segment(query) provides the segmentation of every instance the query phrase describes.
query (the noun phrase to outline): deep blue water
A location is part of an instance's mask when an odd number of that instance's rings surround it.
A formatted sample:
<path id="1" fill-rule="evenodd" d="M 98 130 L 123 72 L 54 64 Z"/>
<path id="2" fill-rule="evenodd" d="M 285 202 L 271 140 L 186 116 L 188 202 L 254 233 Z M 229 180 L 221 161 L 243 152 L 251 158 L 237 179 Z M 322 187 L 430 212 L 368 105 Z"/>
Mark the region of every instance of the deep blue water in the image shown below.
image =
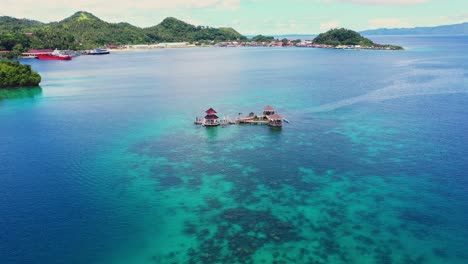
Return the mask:
<path id="1" fill-rule="evenodd" d="M 82 56 L 68 62 L 26 60 L 43 76 L 42 89 L 1 93 L 0 106 L 0 263 L 274 263 L 450 263 L 467 263 L 468 225 L 468 132 L 468 52 L 468 37 L 379 36 L 372 38 L 377 42 L 404 46 L 406 51 L 357 51 L 296 48 L 202 48 L 112 53 L 108 56 Z M 207 129 L 193 125 L 193 120 L 211 106 L 222 116 L 237 117 L 238 113 L 260 112 L 265 105 L 272 105 L 291 122 L 280 130 L 252 125 Z"/>

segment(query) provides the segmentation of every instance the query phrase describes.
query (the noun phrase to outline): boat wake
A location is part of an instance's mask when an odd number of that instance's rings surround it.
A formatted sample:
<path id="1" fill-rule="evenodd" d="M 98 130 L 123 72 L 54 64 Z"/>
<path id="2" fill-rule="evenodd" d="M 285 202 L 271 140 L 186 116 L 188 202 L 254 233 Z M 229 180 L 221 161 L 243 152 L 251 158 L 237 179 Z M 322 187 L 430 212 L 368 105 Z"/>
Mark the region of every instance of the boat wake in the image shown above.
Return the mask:
<path id="1" fill-rule="evenodd" d="M 311 108 L 308 110 L 315 113 L 331 111 L 359 103 L 368 102 L 372 102 L 388 100 L 411 96 L 446 94 L 464 93 L 468 93 L 468 71 L 461 69 L 439 69 L 435 70 L 417 69 L 410 72 L 405 80 L 395 82 L 387 87 L 375 90 L 366 94 Z M 425 81 L 411 81 L 421 79 L 417 77 L 424 77 Z"/>

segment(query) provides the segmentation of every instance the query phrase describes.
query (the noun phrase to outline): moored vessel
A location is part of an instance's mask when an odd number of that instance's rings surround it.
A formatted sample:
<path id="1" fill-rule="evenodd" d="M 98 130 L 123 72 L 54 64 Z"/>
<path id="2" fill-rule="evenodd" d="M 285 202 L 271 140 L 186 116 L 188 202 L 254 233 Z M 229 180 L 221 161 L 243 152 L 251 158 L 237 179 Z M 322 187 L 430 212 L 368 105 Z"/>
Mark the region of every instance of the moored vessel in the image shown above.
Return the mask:
<path id="1" fill-rule="evenodd" d="M 58 50 L 56 49 L 55 51 L 50 54 L 39 54 L 37 55 L 37 59 L 42 60 L 70 60 L 73 58 L 69 55 L 67 55 L 62 53 Z"/>
<path id="2" fill-rule="evenodd" d="M 91 50 L 86 53 L 88 55 L 106 55 L 111 53 L 106 49 L 102 48 L 97 48 L 92 50 Z"/>

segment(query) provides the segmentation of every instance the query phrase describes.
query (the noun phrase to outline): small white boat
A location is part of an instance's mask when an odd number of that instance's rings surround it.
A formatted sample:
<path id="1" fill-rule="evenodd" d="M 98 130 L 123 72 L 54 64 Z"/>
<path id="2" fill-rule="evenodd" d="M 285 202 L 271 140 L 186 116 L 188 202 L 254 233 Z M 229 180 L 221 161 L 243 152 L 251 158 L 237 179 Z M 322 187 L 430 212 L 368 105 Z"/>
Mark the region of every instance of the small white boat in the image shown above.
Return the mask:
<path id="1" fill-rule="evenodd" d="M 98 48 L 91 50 L 86 54 L 90 55 L 106 55 L 111 53 L 106 49 L 102 48 Z"/>

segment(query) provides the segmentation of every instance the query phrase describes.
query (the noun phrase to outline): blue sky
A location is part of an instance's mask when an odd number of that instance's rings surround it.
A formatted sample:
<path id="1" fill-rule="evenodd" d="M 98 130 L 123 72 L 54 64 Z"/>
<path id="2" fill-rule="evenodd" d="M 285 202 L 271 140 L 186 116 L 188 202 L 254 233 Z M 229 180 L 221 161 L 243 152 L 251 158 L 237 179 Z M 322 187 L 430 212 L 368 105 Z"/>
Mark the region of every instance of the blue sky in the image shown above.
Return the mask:
<path id="1" fill-rule="evenodd" d="M 157 24 L 166 17 L 172 16 L 196 25 L 223 26 L 230 26 L 245 34 L 308 34 L 319 33 L 333 27 L 344 27 L 356 30 L 360 30 L 384 27 L 402 27 L 425 26 L 459 23 L 468 21 L 468 0 L 288 0 L 133 0 L 79 0 L 75 1 L 53 0 L 0 0 L 1 6 L 9 8 L 1 8 L 0 15 L 5 15 L 23 18 L 29 18 L 47 22 L 60 20 L 80 10 L 88 11 L 109 22 L 126 22 L 143 27 Z"/>

